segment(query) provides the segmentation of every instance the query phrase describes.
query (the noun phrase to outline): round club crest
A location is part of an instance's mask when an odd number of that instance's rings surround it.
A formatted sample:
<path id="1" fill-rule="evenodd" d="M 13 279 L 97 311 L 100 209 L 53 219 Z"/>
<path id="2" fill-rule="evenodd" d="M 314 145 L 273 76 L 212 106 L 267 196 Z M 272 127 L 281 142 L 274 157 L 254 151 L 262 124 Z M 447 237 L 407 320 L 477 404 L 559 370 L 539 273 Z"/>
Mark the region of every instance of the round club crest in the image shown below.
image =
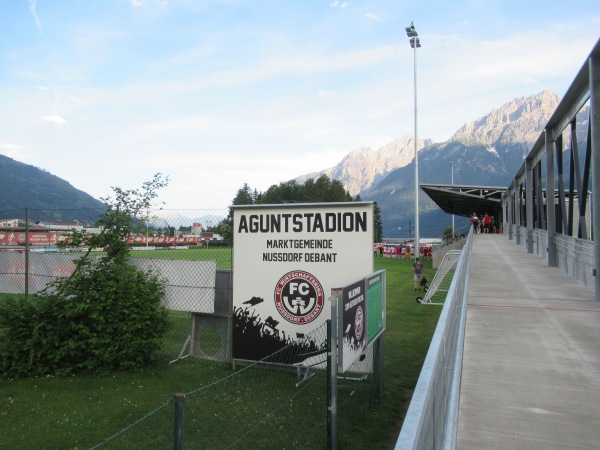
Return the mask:
<path id="1" fill-rule="evenodd" d="M 324 303 L 323 289 L 320 283 L 312 274 L 302 271 L 292 271 L 285 274 L 277 283 L 275 289 L 275 301 L 276 307 L 281 316 L 288 322 L 298 324 L 306 324 L 311 322 L 316 319 L 323 309 Z"/>
<path id="2" fill-rule="evenodd" d="M 354 324 L 354 331 L 356 343 L 360 341 L 363 335 L 364 329 L 364 316 L 363 309 L 360 305 L 356 310 Z"/>

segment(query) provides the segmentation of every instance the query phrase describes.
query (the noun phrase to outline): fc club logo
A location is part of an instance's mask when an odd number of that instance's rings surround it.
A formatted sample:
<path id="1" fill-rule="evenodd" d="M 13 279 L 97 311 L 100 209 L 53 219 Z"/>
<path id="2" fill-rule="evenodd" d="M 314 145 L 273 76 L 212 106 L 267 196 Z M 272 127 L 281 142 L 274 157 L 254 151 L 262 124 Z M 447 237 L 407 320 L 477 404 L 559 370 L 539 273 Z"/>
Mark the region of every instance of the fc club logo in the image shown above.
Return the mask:
<path id="1" fill-rule="evenodd" d="M 275 290 L 275 301 L 276 307 L 281 316 L 290 323 L 301 324 L 306 324 L 311 322 L 316 319 L 323 309 L 324 303 L 323 289 L 320 283 L 314 276 L 307 272 L 301 271 L 292 271 L 284 275 L 277 283 Z"/>
<path id="2" fill-rule="evenodd" d="M 355 338 L 358 343 L 361 339 L 363 335 L 364 329 L 364 321 L 365 319 L 362 307 L 360 306 L 359 306 L 356 311 L 354 323 L 354 328 Z"/>

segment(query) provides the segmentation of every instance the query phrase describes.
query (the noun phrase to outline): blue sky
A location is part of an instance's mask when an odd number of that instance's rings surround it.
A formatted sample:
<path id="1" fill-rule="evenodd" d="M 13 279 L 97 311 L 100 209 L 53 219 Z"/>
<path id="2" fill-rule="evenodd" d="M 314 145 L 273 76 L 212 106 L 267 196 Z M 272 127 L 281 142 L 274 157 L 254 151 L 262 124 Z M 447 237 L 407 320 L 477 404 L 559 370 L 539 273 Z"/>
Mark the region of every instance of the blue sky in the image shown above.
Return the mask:
<path id="1" fill-rule="evenodd" d="M 299 175 L 333 166 L 347 153 L 363 145 L 376 149 L 397 137 L 414 134 L 413 53 L 404 29 L 413 21 L 423 46 L 417 52 L 418 136 L 444 142 L 467 121 L 474 120 L 514 98 L 551 90 L 562 96 L 600 36 L 600 5 L 597 1 L 579 0 L 568 6 L 564 1 L 532 1 L 492 0 L 415 2 L 400 0 L 358 1 L 270 0 L 6 0 L 0 7 L 0 138 L 0 153 L 53 173 L 97 198 L 111 194 L 111 187 L 136 188 L 160 171 L 172 179 L 160 197 L 167 209 L 225 208 L 245 181 L 260 191 Z"/>

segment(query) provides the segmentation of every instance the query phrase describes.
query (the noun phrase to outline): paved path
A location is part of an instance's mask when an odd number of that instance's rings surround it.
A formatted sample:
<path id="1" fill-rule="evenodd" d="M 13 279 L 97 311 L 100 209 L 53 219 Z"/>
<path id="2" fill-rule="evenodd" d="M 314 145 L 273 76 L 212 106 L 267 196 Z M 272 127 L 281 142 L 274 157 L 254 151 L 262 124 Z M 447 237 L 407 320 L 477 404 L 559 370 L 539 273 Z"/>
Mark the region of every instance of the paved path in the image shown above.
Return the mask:
<path id="1" fill-rule="evenodd" d="M 502 235 L 477 235 L 474 239 L 459 413 L 457 449 L 600 449 L 600 302 L 596 302 L 591 291 L 556 268 L 549 268 L 543 259 L 531 254 Z"/>

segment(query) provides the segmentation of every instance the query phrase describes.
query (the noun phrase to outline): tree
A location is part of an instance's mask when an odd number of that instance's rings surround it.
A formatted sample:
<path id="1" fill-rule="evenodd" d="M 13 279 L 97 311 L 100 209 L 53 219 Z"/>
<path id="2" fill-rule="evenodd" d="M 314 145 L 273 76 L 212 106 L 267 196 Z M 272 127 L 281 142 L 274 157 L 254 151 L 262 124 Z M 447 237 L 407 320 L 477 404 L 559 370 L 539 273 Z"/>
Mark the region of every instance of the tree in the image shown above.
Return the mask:
<path id="1" fill-rule="evenodd" d="M 373 238 L 375 243 L 383 242 L 383 230 L 381 216 L 381 211 L 377 203 L 375 201 L 374 206 L 374 223 L 373 230 L 374 234 Z"/>
<path id="2" fill-rule="evenodd" d="M 344 188 L 342 183 L 337 180 L 332 180 L 324 174 L 315 180 L 309 178 L 303 185 L 294 180 L 282 182 L 278 185 L 272 185 L 264 193 L 253 190 L 246 182 L 237 192 L 232 202 L 233 205 L 269 204 L 294 203 L 344 202 L 353 201 L 352 197 Z M 227 240 L 231 242 L 232 237 L 233 215 L 233 210 L 230 209 L 228 217 L 222 220 L 219 226 L 219 233 Z"/>
<path id="3" fill-rule="evenodd" d="M 254 204 L 254 200 L 256 196 L 256 193 L 253 193 L 251 187 L 246 183 L 245 182 L 243 186 L 238 191 L 232 202 L 233 205 L 249 205 Z"/>
<path id="4" fill-rule="evenodd" d="M 446 227 L 448 228 L 444 229 L 442 238 L 447 244 L 451 242 L 453 239 L 454 238 L 453 233 L 452 227 Z"/>
<path id="5" fill-rule="evenodd" d="M 293 203 L 301 201 L 303 194 L 303 186 L 298 184 L 295 180 L 290 180 L 292 181 L 283 182 L 278 185 L 273 185 L 267 189 L 265 193 L 260 195 L 260 203 L 265 204 Z"/>
<path id="6" fill-rule="evenodd" d="M 106 203 L 106 208 L 99 221 L 101 233 L 93 235 L 73 230 L 63 245 L 67 247 L 87 246 L 87 252 L 75 261 L 75 270 L 69 277 L 59 278 L 28 300 L 17 296 L 0 305 L 0 328 L 5 327 L 5 340 L 0 345 L 0 373 L 6 377 L 57 375 L 87 372 L 96 373 L 124 369 L 128 370 L 141 368 L 153 360 L 168 326 L 167 312 L 161 305 L 166 283 L 155 273 L 138 269 L 130 262 L 130 250 L 126 238 L 139 223 L 147 220 L 147 213 L 157 195 L 157 190 L 167 185 L 168 179 L 157 173 L 151 181 L 144 183 L 141 190 L 124 190 L 113 186 L 114 198 L 101 199 Z M 94 248 L 103 248 L 106 255 L 98 258 L 89 256 Z"/>
<path id="7" fill-rule="evenodd" d="M 298 203 L 339 202 L 351 201 L 353 199 L 344 188 L 341 182 L 337 180 L 332 180 L 328 177 L 322 174 L 317 180 L 309 179 L 303 184 L 299 184 L 294 180 L 283 182 L 278 185 L 273 185 L 263 194 L 259 195 L 260 200 L 255 203 L 263 204 Z"/>

